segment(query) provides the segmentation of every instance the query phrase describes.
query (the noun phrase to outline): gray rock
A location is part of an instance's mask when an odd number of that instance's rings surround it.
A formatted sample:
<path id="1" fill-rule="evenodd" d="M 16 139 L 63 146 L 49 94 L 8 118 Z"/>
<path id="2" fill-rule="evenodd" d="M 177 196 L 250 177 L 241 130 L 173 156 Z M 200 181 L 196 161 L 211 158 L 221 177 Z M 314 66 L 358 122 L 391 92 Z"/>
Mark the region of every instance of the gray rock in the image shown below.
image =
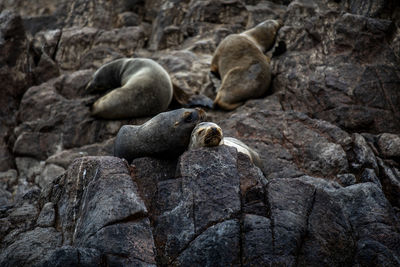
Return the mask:
<path id="1" fill-rule="evenodd" d="M 0 264 L 3 266 L 30 266 L 35 263 L 40 261 L 47 250 L 54 249 L 54 247 L 61 245 L 62 239 L 62 234 L 53 228 L 44 228 L 36 227 L 35 229 L 18 235 L 15 241 L 5 249 L 4 249 L 0 255 Z"/>
<path id="2" fill-rule="evenodd" d="M 240 226 L 238 220 L 227 220 L 210 227 L 190 243 L 189 247 L 179 256 L 173 264 L 176 265 L 186 265 L 186 264 L 198 266 L 240 266 L 240 259 L 239 255 L 240 245 Z"/>
<path id="3" fill-rule="evenodd" d="M 31 133 L 25 132 L 19 135 L 14 145 L 13 153 L 18 156 L 27 157 L 31 157 L 43 160 L 45 159 L 57 151 L 60 146 L 62 141 L 60 135 L 53 133 L 45 133 L 35 132 Z"/>
<path id="4" fill-rule="evenodd" d="M 12 202 L 12 194 L 8 191 L 6 189 L 0 188 L 0 206 L 6 206 Z"/>
<path id="5" fill-rule="evenodd" d="M 34 182 L 38 176 L 39 176 L 42 171 L 44 167 L 44 162 L 42 162 L 30 157 L 17 157 L 16 160 L 17 169 L 19 173 L 19 179 L 24 179 L 30 182 Z"/>
<path id="6" fill-rule="evenodd" d="M 362 135 L 358 134 L 354 134 L 353 136 L 354 142 L 354 147 L 355 159 L 352 165 L 354 169 L 359 169 L 363 167 L 366 168 L 370 168 L 376 170 L 374 171 L 378 171 L 378 165 L 374 154 L 372 150 L 368 145 L 365 139 Z"/>
<path id="7" fill-rule="evenodd" d="M 101 253 L 97 250 L 92 248 L 77 248 L 70 246 L 62 246 L 62 247 L 51 250 L 46 254 L 44 256 L 40 261 L 40 262 L 34 265 L 36 267 L 43 266 L 60 266 L 58 267 L 67 266 L 93 266 L 93 267 L 101 265 L 104 262 L 101 257 Z"/>
<path id="8" fill-rule="evenodd" d="M 273 258 L 272 253 L 269 254 L 268 252 L 273 252 L 273 237 L 271 227 L 271 223 L 270 219 L 262 216 L 247 214 L 244 218 L 242 233 L 243 237 L 242 245 L 243 249 L 243 266 L 250 266 L 254 265 L 261 266 L 267 263 L 273 263 Z"/>
<path id="9" fill-rule="evenodd" d="M 381 182 L 383 191 L 385 194 L 387 198 L 392 204 L 392 205 L 396 207 L 400 207 L 400 169 L 397 167 L 386 164 L 382 159 L 378 158 L 378 162 L 380 169 L 381 174 L 382 172 L 381 178 Z"/>
<path id="10" fill-rule="evenodd" d="M 280 91 L 281 97 L 281 102 L 286 110 L 295 110 L 302 111 L 314 117 L 329 121 L 351 131 L 367 131 L 376 133 L 385 132 L 399 132 L 399 114 L 395 107 L 399 105 L 399 99 L 395 85 L 399 78 L 394 61 L 396 61 L 391 46 L 383 40 L 392 34 L 392 26 L 390 15 L 380 19 L 347 13 L 346 1 L 338 4 L 331 2 L 292 1 L 285 14 L 285 26 L 280 30 L 277 40 L 285 43 L 286 52 L 272 61 L 277 75 L 272 86 L 275 93 Z M 358 14 L 364 14 L 370 3 L 364 5 L 357 1 Z"/>
<path id="11" fill-rule="evenodd" d="M 133 160 L 131 164 L 134 179 L 138 186 L 149 213 L 155 215 L 157 207 L 161 206 L 157 199 L 158 193 L 162 193 L 162 188 L 163 183 L 160 182 L 173 178 L 175 178 L 175 174 L 177 165 L 177 159 L 158 159 L 145 157 L 143 158 L 138 158 Z"/>
<path id="12" fill-rule="evenodd" d="M 62 31 L 59 29 L 55 29 L 53 30 L 44 30 L 39 32 L 35 34 L 33 39 L 32 41 L 32 45 L 34 50 L 37 55 L 41 55 L 45 54 L 52 59 L 54 59 L 55 54 L 57 50 L 57 45 L 61 36 Z"/>
<path id="13" fill-rule="evenodd" d="M 36 177 L 35 182 L 36 184 L 40 186 L 40 188 L 44 188 L 45 187 L 57 177 L 64 173 L 65 171 L 65 169 L 57 165 L 53 164 L 46 164 L 43 169 L 43 170 L 40 175 Z"/>
<path id="14" fill-rule="evenodd" d="M 25 203 L 20 207 L 16 208 L 11 211 L 8 217 L 8 218 L 13 224 L 17 224 L 26 223 L 36 218 L 39 212 L 35 206 L 35 205 L 29 203 Z"/>
<path id="15" fill-rule="evenodd" d="M 348 172 L 349 166 L 347 156 L 344 150 L 350 142 L 350 137 L 344 132 L 337 127 L 326 122 L 311 119 L 307 115 L 295 112 L 273 111 L 268 111 L 260 112 L 254 107 L 248 108 L 244 106 L 241 112 L 234 113 L 230 119 L 221 121 L 219 124 L 222 128 L 226 136 L 232 136 L 245 142 L 259 153 L 263 164 L 263 172 L 267 178 L 286 177 L 296 177 L 306 173 L 314 174 L 324 176 L 330 176 L 334 174 Z M 262 103 L 259 103 L 261 109 Z"/>
<path id="16" fill-rule="evenodd" d="M 372 169 L 366 168 L 362 173 L 360 178 L 361 182 L 371 182 L 375 184 L 380 188 L 382 188 L 382 187 L 381 183 L 374 170 Z"/>
<path id="17" fill-rule="evenodd" d="M 178 165 L 177 176 L 183 178 L 182 182 L 183 194 L 191 198 L 193 202 L 193 211 L 194 217 L 193 219 L 195 232 L 202 231 L 205 227 L 211 223 L 224 220 L 229 218 L 240 211 L 240 196 L 239 187 L 240 183 L 236 160 L 237 156 L 237 152 L 225 146 L 220 146 L 215 148 L 192 150 L 188 151 L 181 156 Z M 210 168 L 210 162 L 215 162 L 215 168 Z"/>
<path id="18" fill-rule="evenodd" d="M 337 175 L 337 178 L 341 185 L 342 184 L 343 186 L 347 186 L 354 185 L 356 182 L 356 176 L 355 178 L 354 174 L 349 173 L 347 174 L 341 174 Z"/>
<path id="19" fill-rule="evenodd" d="M 0 180 L 1 188 L 5 190 L 10 190 L 17 182 L 17 177 L 18 175 L 16 170 L 14 169 L 9 169 L 8 171 L 4 172 L 0 172 Z"/>
<path id="20" fill-rule="evenodd" d="M 2 85 L 2 89 L 0 93 L 0 171 L 6 171 L 15 167 L 13 162 L 14 158 L 12 152 L 12 148 L 14 140 L 12 134 L 12 129 L 17 125 L 17 112 L 21 96 L 33 82 L 32 76 L 28 67 L 31 63 L 27 49 L 29 44 L 21 17 L 16 12 L 4 9 L 0 7 L 0 36 L 0 81 Z"/>
<path id="21" fill-rule="evenodd" d="M 40 227 L 49 227 L 54 226 L 55 220 L 55 213 L 54 204 L 51 202 L 49 202 L 45 204 L 40 212 L 39 216 L 37 219 L 36 224 Z"/>
<path id="22" fill-rule="evenodd" d="M 378 145 L 381 152 L 384 157 L 400 157 L 400 136 L 395 134 L 392 134 L 384 133 L 379 137 L 378 141 Z"/>
<path id="23" fill-rule="evenodd" d="M 64 29 L 60 38 L 59 45 L 55 58 L 61 69 L 66 70 L 72 70 L 92 68 L 97 68 L 108 62 L 124 55 L 132 55 L 135 50 L 144 47 L 145 34 L 143 30 L 140 26 L 135 26 L 133 27 L 128 27 L 107 31 L 89 27 L 79 28 L 74 27 L 72 28 Z M 101 53 L 97 53 L 95 52 L 100 49 Z"/>

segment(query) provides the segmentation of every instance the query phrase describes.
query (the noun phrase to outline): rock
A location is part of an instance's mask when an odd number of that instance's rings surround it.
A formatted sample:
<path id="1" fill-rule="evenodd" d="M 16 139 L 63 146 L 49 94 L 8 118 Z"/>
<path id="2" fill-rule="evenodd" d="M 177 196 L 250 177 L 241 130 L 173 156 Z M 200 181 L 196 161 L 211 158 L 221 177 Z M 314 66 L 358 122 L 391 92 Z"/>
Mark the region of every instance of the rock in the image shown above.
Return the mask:
<path id="1" fill-rule="evenodd" d="M 49 80 L 52 78 L 58 77 L 61 74 L 57 65 L 48 55 L 43 53 L 40 58 L 35 69 L 34 70 L 34 77 L 36 84 L 40 84 Z"/>
<path id="2" fill-rule="evenodd" d="M 300 175 L 305 172 L 312 174 L 317 174 L 325 177 L 337 173 L 343 173 L 347 172 L 349 167 L 347 157 L 343 147 L 345 148 L 349 145 L 350 139 L 347 133 L 328 123 L 311 119 L 304 114 L 292 112 L 272 111 L 259 112 L 253 107 L 250 109 L 243 108 L 242 112 L 238 112 L 233 114 L 230 120 L 221 121 L 219 124 L 222 128 L 226 136 L 232 136 L 243 141 L 259 153 L 263 164 L 263 172 L 267 178 L 284 177 L 295 177 Z M 308 125 L 315 125 L 315 129 L 308 127 Z"/>
<path id="3" fill-rule="evenodd" d="M 207 149 L 199 149 L 188 151 L 181 156 L 178 165 L 176 179 L 158 182 L 158 188 L 157 201 L 151 206 L 156 207 L 156 211 L 158 215 L 155 219 L 155 240 L 161 262 L 166 263 L 170 262 L 177 256 L 177 252 L 183 249 L 197 234 L 202 232 L 211 225 L 230 218 L 240 211 L 239 176 L 235 160 L 237 153 L 234 149 L 223 146 Z M 213 168 L 205 168 L 205 166 L 210 166 L 210 162 L 215 162 Z"/>
<path id="4" fill-rule="evenodd" d="M 42 171 L 44 166 L 44 162 L 41 162 L 35 159 L 28 157 L 17 157 L 16 159 L 16 163 L 19 174 L 19 179 L 24 179 L 30 182 L 34 182 L 35 181 L 37 176 L 39 176 Z"/>
<path id="5" fill-rule="evenodd" d="M 286 52 L 271 61 L 277 74 L 272 86 L 274 92 L 281 92 L 285 109 L 293 109 L 304 112 L 313 117 L 329 121 L 351 131 L 358 129 L 375 133 L 384 132 L 399 132 L 399 113 L 396 109 L 399 99 L 394 85 L 399 78 L 397 71 L 393 64 L 394 57 L 391 47 L 384 40 L 392 33 L 392 25 L 390 20 L 372 18 L 358 15 L 337 13 L 342 8 L 333 5 L 329 8 L 321 2 L 315 3 L 304 1 L 292 1 L 286 12 L 285 26 L 279 31 L 277 41 L 283 41 L 287 48 Z M 364 66 L 358 63 L 365 62 Z"/>
<path id="6" fill-rule="evenodd" d="M 15 209 L 9 214 L 9 220 L 14 224 L 19 224 L 27 222 L 32 220 L 36 218 L 38 211 L 36 207 L 33 204 L 25 203 L 22 206 Z"/>
<path id="7" fill-rule="evenodd" d="M 92 145 L 83 146 L 78 148 L 74 148 L 69 150 L 64 150 L 49 157 L 46 161 L 49 165 L 50 164 L 58 165 L 65 169 L 76 159 L 81 157 L 88 156 L 108 156 L 113 155 L 114 143 L 114 138 L 105 141 L 101 143 L 97 143 Z M 119 122 L 114 129 L 119 129 Z"/>
<path id="8" fill-rule="evenodd" d="M 361 175 L 361 182 L 371 182 L 375 184 L 380 188 L 382 188 L 382 187 L 381 183 L 374 170 L 373 169 L 365 168 Z"/>
<path id="9" fill-rule="evenodd" d="M 399 135 L 384 133 L 379 137 L 378 144 L 379 148 L 384 157 L 400 157 L 400 137 Z"/>
<path id="10" fill-rule="evenodd" d="M 55 30 L 44 30 L 39 32 L 35 34 L 31 43 L 32 43 L 33 49 L 35 53 L 39 56 L 43 54 L 45 54 L 49 57 L 54 60 L 55 55 L 57 51 L 57 47 L 60 40 L 60 38 L 62 34 L 62 30 L 58 29 L 53 29 Z"/>
<path id="11" fill-rule="evenodd" d="M 354 146 L 355 160 L 353 164 L 352 163 L 353 168 L 358 169 L 363 168 L 361 167 L 375 169 L 373 170 L 378 171 L 378 167 L 376 159 L 374 154 L 372 150 L 367 143 L 365 139 L 362 135 L 358 134 L 354 134 L 353 136 L 354 140 Z"/>
<path id="12" fill-rule="evenodd" d="M 184 194 L 193 199 L 194 227 L 194 232 L 202 231 L 208 224 L 218 221 L 229 218 L 234 214 L 240 212 L 239 176 L 236 164 L 237 151 L 234 152 L 228 147 L 221 146 L 204 150 L 197 149 L 189 151 L 182 155 L 178 164 L 177 176 L 183 178 L 182 185 Z M 215 169 L 207 168 L 210 162 L 216 162 Z"/>
<path id="13" fill-rule="evenodd" d="M 8 191 L 6 189 L 0 188 L 0 206 L 7 206 L 12 200 L 12 194 Z"/>
<path id="14" fill-rule="evenodd" d="M 185 13 L 184 11 L 187 6 L 186 3 L 173 2 L 168 2 L 160 3 L 160 5 L 156 18 L 154 19 L 152 32 L 151 36 L 149 40 L 149 48 L 153 50 L 158 50 L 167 48 L 168 30 L 166 33 L 165 30 L 168 26 L 175 26 L 179 25 L 182 21 Z M 182 39 L 176 41 L 174 45 L 179 44 Z M 175 32 L 179 34 L 179 28 L 175 28 Z M 170 33 L 173 33 L 173 31 L 170 30 Z"/>
<path id="15" fill-rule="evenodd" d="M 24 123 L 14 130 L 18 138 L 14 149 L 20 154 L 34 156 L 40 159 L 45 159 L 50 156 L 67 149 L 84 146 L 89 144 L 98 143 L 115 136 L 123 122 L 123 121 L 113 122 L 115 121 L 97 120 L 90 116 L 90 111 L 87 102 L 89 98 L 78 98 L 85 85 L 85 81 L 89 79 L 89 72 L 80 72 L 62 76 L 38 86 L 31 87 L 25 94 L 21 102 L 19 117 Z M 30 151 L 27 147 L 27 142 L 35 140 L 35 149 Z M 63 86 L 59 85 L 63 82 Z"/>
<path id="16" fill-rule="evenodd" d="M 88 157 L 75 160 L 66 173 L 53 181 L 53 189 L 43 194 L 43 201 L 52 201 L 56 207 L 58 222 L 64 237 L 63 243 L 80 247 L 97 248 L 102 254 L 107 255 L 120 262 L 126 261 L 147 263 L 154 264 L 154 244 L 146 208 L 137 191 L 136 185 L 132 180 L 127 165 L 120 159 L 112 157 Z"/>
<path id="17" fill-rule="evenodd" d="M 37 184 L 40 188 L 44 188 L 44 187 L 51 182 L 57 177 L 61 175 L 65 172 L 65 169 L 57 165 L 53 164 L 46 164 L 43 169 L 43 170 L 39 176 L 36 176 L 35 180 L 35 184 Z"/>
<path id="18" fill-rule="evenodd" d="M 227 220 L 210 227 L 195 239 L 189 246 L 176 260 L 173 264 L 178 265 L 188 264 L 192 265 L 213 266 L 240 266 L 239 247 L 239 234 L 240 228 L 238 220 Z"/>
<path id="19" fill-rule="evenodd" d="M 91 79 L 94 72 L 91 70 L 83 70 L 77 71 L 72 73 L 68 75 L 64 75 L 55 80 L 54 84 L 56 92 L 67 99 L 78 99 L 86 96 L 85 88 L 87 84 Z"/>
<path id="20" fill-rule="evenodd" d="M 77 248 L 70 246 L 63 246 L 52 250 L 46 254 L 40 262 L 36 266 L 75 266 L 79 265 L 88 266 L 99 266 L 105 263 L 101 257 L 101 253 L 97 250 L 92 248 Z"/>
<path id="21" fill-rule="evenodd" d="M 382 174 L 381 179 L 382 188 L 387 198 L 392 204 L 392 205 L 396 207 L 400 207 L 400 169 L 397 167 L 391 166 L 386 164 L 382 159 L 378 158 L 379 169 Z"/>
<path id="22" fill-rule="evenodd" d="M 398 258 L 399 248 L 392 246 L 400 241 L 400 236 L 398 231 L 394 229 L 394 225 L 389 222 L 393 222 L 394 216 L 393 210 L 383 194 L 376 185 L 366 183 L 348 187 L 343 190 L 343 196 L 346 203 L 347 203 L 345 211 L 349 219 L 350 224 L 354 230 L 354 235 L 357 246 L 355 262 L 360 264 L 371 264 L 375 265 L 390 264 L 397 265 L 400 263 Z M 376 255 L 372 259 L 371 255 Z"/>
<path id="23" fill-rule="evenodd" d="M 140 21 L 140 19 L 138 15 L 132 12 L 127 11 L 127 12 L 120 13 L 118 16 L 117 26 L 120 27 L 138 26 Z"/>
<path id="24" fill-rule="evenodd" d="M 159 191 L 158 184 L 161 184 L 161 182 L 175 177 L 176 168 L 177 166 L 177 159 L 158 159 L 145 157 L 143 158 L 138 158 L 133 160 L 131 164 L 133 171 L 133 176 L 135 181 L 138 185 L 141 194 L 140 194 L 145 202 L 146 206 L 149 211 L 149 213 L 155 215 L 157 207 L 159 206 L 157 202 L 157 198 Z"/>
<path id="25" fill-rule="evenodd" d="M 18 11 L 21 16 L 36 16 L 50 14 L 56 11 L 57 7 L 59 7 L 62 2 L 61 0 L 55 0 L 57 1 L 49 0 L 40 1 L 36 0 L 30 2 L 30 6 L 25 4 L 27 3 L 22 0 L 18 0 L 11 2 L 6 1 L 2 1 L 0 5 L 1 9 L 6 9 L 13 8 Z"/>
<path id="26" fill-rule="evenodd" d="M 350 174 L 341 174 L 337 175 L 337 178 L 341 185 L 342 184 L 343 186 L 347 186 L 354 185 L 356 183 L 356 179 L 354 175 L 355 174 L 348 173 Z"/>
<path id="27" fill-rule="evenodd" d="M 137 27 L 126 27 L 109 31 L 99 30 L 95 28 L 86 27 L 82 28 L 73 28 L 63 29 L 58 46 L 55 58 L 61 69 L 66 70 L 72 70 L 92 68 L 97 68 L 106 63 L 115 59 L 123 57 L 128 57 L 132 56 L 136 49 L 141 49 L 144 45 L 145 35 L 143 29 L 139 26 Z M 102 53 L 95 52 L 97 51 Z"/>
<path id="28" fill-rule="evenodd" d="M 43 256 L 46 251 L 52 249 L 57 246 L 61 245 L 62 241 L 62 237 L 61 233 L 57 231 L 53 228 L 42 228 L 38 227 L 30 231 L 20 234 L 14 242 L 4 250 L 2 252 L 0 255 L 0 262 L 2 266 L 28 266 L 37 263 L 41 260 Z"/>
<path id="29" fill-rule="evenodd" d="M 268 262 L 272 262 L 273 259 L 272 254 L 269 258 L 266 252 L 269 251 L 273 251 L 273 237 L 271 229 L 271 223 L 270 219 L 259 215 L 246 214 L 244 218 L 242 234 L 243 236 L 242 247 L 243 245 L 243 266 L 247 266 L 256 265 L 260 266 Z"/>
<path id="30" fill-rule="evenodd" d="M 55 220 L 55 215 L 54 204 L 51 202 L 47 202 L 43 207 L 37 219 L 36 224 L 40 227 L 49 227 L 54 226 Z"/>
<path id="31" fill-rule="evenodd" d="M 57 17 L 53 15 L 41 15 L 37 16 L 31 16 L 24 18 L 23 23 L 25 28 L 31 35 L 35 35 L 38 32 L 47 29 L 57 29 L 59 25 L 57 21 Z"/>
<path id="32" fill-rule="evenodd" d="M 277 4 L 272 2 L 273 1 L 259 1 L 259 3 L 251 3 L 250 5 L 246 5 L 246 9 L 247 9 L 249 13 L 249 17 L 248 21 L 247 28 L 252 28 L 258 24 L 268 19 L 275 19 L 280 17 L 284 14 L 286 10 L 286 6 Z"/>
<path id="33" fill-rule="evenodd" d="M 17 172 L 15 169 L 11 169 L 5 172 L 0 172 L 0 180 L 1 188 L 4 190 L 11 190 L 12 187 L 17 184 Z"/>
<path id="34" fill-rule="evenodd" d="M 32 77 L 29 69 L 30 59 L 27 49 L 28 45 L 28 41 L 22 21 L 21 17 L 9 10 L 5 10 L 0 13 L 0 82 L 3 84 L 0 96 L 0 171 L 5 171 L 14 167 L 13 156 L 11 152 L 13 144 L 12 128 L 16 126 L 16 115 L 21 97 L 26 90 L 32 83 Z"/>
<path id="35" fill-rule="evenodd" d="M 13 153 L 18 156 L 31 157 L 43 160 L 53 154 L 58 150 L 61 145 L 61 136 L 57 134 L 53 133 L 47 133 L 35 132 L 31 133 L 25 132 L 19 135 L 14 145 Z"/>

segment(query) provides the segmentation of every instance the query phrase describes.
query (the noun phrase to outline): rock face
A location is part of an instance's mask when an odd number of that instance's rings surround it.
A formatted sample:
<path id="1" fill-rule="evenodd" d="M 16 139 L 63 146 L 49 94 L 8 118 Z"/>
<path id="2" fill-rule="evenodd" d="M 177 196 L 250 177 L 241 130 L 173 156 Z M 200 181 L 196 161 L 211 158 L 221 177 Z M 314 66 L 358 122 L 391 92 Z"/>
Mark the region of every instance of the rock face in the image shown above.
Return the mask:
<path id="1" fill-rule="evenodd" d="M 347 266 L 400 266 L 400 8 L 396 1 L 305 1 L 224 0 L 210 1 L 168 0 L 100 1 L 84 0 L 62 1 L 0 1 L 0 139 L 0 266 Z M 84 89 L 95 69 L 105 63 L 120 57 L 146 57 L 154 59 L 168 71 L 175 86 L 196 97 L 213 97 L 221 81 L 209 73 L 212 54 L 223 38 L 232 33 L 239 33 L 265 20 L 281 18 L 285 24 L 279 31 L 274 48 L 266 54 L 271 57 L 272 75 L 272 94 L 251 100 L 232 112 L 207 109 L 208 119 L 219 124 L 227 136 L 238 138 L 257 151 L 263 165 L 259 168 L 253 165 L 247 156 L 228 146 L 190 150 L 177 157 L 165 158 L 137 158 L 130 163 L 112 156 L 115 135 L 123 124 L 141 124 L 151 118 L 112 121 L 90 117 L 90 106 L 100 95 L 88 95 Z M 180 105 L 173 103 L 170 110 Z"/>

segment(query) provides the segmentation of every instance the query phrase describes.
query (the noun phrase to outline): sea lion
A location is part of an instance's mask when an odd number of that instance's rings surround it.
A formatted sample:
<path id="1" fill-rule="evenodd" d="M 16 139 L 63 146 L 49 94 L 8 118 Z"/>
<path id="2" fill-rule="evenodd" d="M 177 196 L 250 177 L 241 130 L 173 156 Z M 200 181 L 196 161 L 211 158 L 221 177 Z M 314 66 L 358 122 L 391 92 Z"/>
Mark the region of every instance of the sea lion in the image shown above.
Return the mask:
<path id="1" fill-rule="evenodd" d="M 189 144 L 191 132 L 196 125 L 205 119 L 206 114 L 203 110 L 198 108 L 192 109 L 186 109 L 182 108 L 176 110 L 160 113 L 142 125 L 125 125 L 121 127 L 116 137 L 114 144 L 114 155 L 118 157 L 124 158 L 130 162 L 135 158 L 147 156 L 152 156 L 161 157 L 167 155 L 178 155 L 184 152 Z"/>
<path id="2" fill-rule="evenodd" d="M 85 89 L 89 92 L 100 91 L 114 89 L 93 103 L 91 110 L 92 115 L 107 119 L 119 119 L 154 115 L 166 110 L 171 102 L 173 94 L 173 89 L 170 77 L 163 67 L 153 60 L 144 58 L 121 58 L 113 61 L 104 65 L 97 70 Z"/>
<path id="3" fill-rule="evenodd" d="M 263 54 L 271 47 L 274 42 L 276 33 L 282 25 L 282 20 L 268 20 L 259 24 L 255 27 L 240 34 L 232 34 L 227 36 L 218 46 L 214 54 L 211 64 L 211 72 L 218 74 L 222 81 L 220 88 L 217 90 L 217 94 L 213 104 L 227 110 L 234 109 L 243 103 L 247 99 L 260 97 L 266 93 L 270 85 L 271 77 L 270 59 Z"/>
<path id="4" fill-rule="evenodd" d="M 241 141 L 235 138 L 229 137 L 224 137 L 222 130 L 217 124 L 210 122 L 201 122 L 194 128 L 191 134 L 189 146 L 189 149 L 200 147 L 208 147 L 221 145 L 225 145 L 229 146 L 234 147 L 240 152 L 247 155 L 255 165 L 261 168 L 262 164 L 258 153 L 249 147 Z"/>

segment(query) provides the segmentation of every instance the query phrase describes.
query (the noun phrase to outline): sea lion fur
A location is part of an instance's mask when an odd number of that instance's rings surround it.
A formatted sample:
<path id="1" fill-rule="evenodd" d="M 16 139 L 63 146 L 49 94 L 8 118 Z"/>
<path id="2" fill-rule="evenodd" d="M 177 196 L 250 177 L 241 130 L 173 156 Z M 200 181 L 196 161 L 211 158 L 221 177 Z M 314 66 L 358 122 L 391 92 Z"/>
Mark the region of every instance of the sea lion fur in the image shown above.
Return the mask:
<path id="1" fill-rule="evenodd" d="M 270 59 L 263 54 L 271 47 L 274 42 L 277 30 L 282 26 L 282 21 L 278 20 L 268 20 L 259 24 L 255 27 L 240 34 L 232 34 L 226 37 L 218 46 L 213 56 L 211 64 L 211 72 L 218 74 L 221 78 L 222 82 L 220 87 L 214 100 L 214 105 L 227 110 L 232 110 L 239 106 L 247 99 L 260 97 L 266 93 L 269 87 L 271 79 L 271 74 Z"/>
<path id="2" fill-rule="evenodd" d="M 115 60 L 100 67 L 94 74 L 92 79 L 88 84 L 86 88 L 88 92 L 93 92 L 114 89 L 105 95 L 99 98 L 93 105 L 91 109 L 92 115 L 107 119 L 119 119 L 148 116 L 157 114 L 166 110 L 171 102 L 173 94 L 173 89 L 171 80 L 169 75 L 163 67 L 153 60 L 144 58 L 123 58 Z"/>
<path id="3" fill-rule="evenodd" d="M 125 158 L 129 163 L 135 158 L 149 156 L 160 157 L 178 155 L 184 152 L 189 144 L 191 133 L 194 128 L 197 124 L 205 119 L 206 115 L 204 111 L 200 108 L 190 109 L 181 108 L 176 110 L 160 113 L 142 125 L 125 125 L 121 127 L 116 137 L 114 144 L 114 155 L 121 158 Z"/>
<path id="4" fill-rule="evenodd" d="M 262 164 L 258 153 L 249 147 L 241 141 L 235 138 L 229 137 L 224 137 L 223 132 L 219 125 L 211 122 L 201 122 L 194 128 L 191 134 L 189 146 L 188 148 L 191 149 L 201 147 L 207 147 L 223 145 L 234 147 L 240 152 L 247 155 L 253 163 L 257 166 L 261 168 Z"/>

